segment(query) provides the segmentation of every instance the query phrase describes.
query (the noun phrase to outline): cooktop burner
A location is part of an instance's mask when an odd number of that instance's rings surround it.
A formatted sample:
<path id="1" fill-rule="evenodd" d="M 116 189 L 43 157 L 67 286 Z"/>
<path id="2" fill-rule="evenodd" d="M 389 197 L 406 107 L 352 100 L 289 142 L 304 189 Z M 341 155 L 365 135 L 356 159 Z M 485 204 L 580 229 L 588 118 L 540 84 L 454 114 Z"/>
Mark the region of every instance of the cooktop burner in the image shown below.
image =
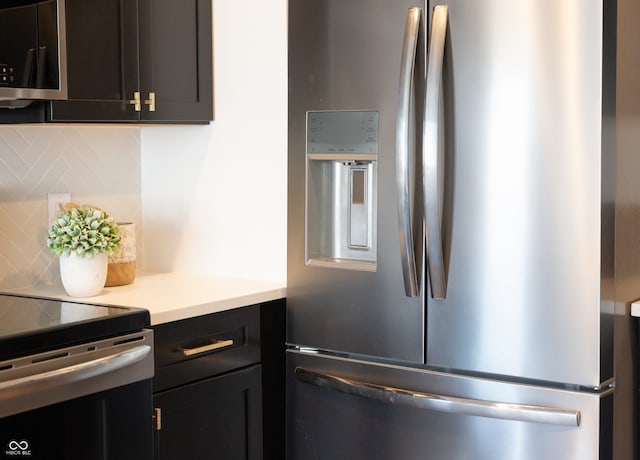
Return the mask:
<path id="1" fill-rule="evenodd" d="M 142 330 L 150 324 L 149 314 L 147 310 L 138 308 L 97 305 L 30 297 L 0 294 L 0 360 L 8 359 L 90 341 Z"/>

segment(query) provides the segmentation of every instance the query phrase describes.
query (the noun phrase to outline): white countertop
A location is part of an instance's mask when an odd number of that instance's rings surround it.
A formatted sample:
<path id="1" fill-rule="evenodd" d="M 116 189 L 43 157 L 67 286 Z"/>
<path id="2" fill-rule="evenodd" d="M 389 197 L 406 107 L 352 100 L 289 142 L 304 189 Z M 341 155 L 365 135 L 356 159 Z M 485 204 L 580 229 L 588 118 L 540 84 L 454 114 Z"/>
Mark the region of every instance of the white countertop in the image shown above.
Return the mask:
<path id="1" fill-rule="evenodd" d="M 640 300 L 637 301 L 632 303 L 631 308 L 631 316 L 638 317 L 640 317 Z"/>
<path id="2" fill-rule="evenodd" d="M 150 311 L 151 324 L 155 325 L 268 301 L 284 298 L 287 293 L 284 284 L 262 281 L 236 279 L 180 273 L 138 273 L 134 282 L 129 285 L 104 288 L 101 294 L 97 296 L 84 298 L 69 297 L 61 285 L 33 287 L 3 291 L 10 293 L 52 298 L 76 302 L 145 308 Z"/>

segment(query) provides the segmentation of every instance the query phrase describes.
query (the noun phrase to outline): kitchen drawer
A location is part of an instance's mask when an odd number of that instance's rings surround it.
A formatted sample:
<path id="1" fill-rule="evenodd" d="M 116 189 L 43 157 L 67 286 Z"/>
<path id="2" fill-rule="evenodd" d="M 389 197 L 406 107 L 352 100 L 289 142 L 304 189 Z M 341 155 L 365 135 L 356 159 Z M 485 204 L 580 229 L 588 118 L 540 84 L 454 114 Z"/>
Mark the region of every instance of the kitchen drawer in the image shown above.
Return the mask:
<path id="1" fill-rule="evenodd" d="M 160 391 L 173 387 L 235 370 L 261 362 L 260 345 L 260 305 L 250 306 L 159 325 L 154 327 L 155 343 L 155 358 L 156 374 L 154 380 L 154 392 Z"/>

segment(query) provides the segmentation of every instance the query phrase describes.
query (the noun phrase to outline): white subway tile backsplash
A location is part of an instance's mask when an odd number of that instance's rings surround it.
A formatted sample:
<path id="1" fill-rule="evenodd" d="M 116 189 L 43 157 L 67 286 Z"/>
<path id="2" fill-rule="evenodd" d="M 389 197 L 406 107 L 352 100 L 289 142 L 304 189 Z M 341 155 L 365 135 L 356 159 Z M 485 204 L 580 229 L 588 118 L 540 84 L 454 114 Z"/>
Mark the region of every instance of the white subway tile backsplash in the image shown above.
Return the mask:
<path id="1" fill-rule="evenodd" d="M 47 218 L 47 194 L 51 192 L 71 192 L 72 201 L 82 204 L 91 204 L 103 208 L 119 221 L 133 221 L 141 229 L 140 128 L 136 126 L 90 125 L 16 125 L 0 127 L 0 289 L 59 282 L 58 260 L 46 248 Z M 142 238 L 138 234 L 137 239 L 139 247 Z"/>

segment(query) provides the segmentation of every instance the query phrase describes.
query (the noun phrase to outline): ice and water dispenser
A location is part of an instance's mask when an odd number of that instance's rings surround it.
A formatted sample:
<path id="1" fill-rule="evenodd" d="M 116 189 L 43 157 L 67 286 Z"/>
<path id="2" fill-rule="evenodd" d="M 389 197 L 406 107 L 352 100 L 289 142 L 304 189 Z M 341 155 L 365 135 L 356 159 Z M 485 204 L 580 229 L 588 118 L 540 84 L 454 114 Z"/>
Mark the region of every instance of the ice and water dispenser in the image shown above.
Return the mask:
<path id="1" fill-rule="evenodd" d="M 374 111 L 316 111 L 307 113 L 306 172 L 306 263 L 310 265 L 372 271 L 376 269 L 377 185 L 378 133 L 378 113 Z"/>

